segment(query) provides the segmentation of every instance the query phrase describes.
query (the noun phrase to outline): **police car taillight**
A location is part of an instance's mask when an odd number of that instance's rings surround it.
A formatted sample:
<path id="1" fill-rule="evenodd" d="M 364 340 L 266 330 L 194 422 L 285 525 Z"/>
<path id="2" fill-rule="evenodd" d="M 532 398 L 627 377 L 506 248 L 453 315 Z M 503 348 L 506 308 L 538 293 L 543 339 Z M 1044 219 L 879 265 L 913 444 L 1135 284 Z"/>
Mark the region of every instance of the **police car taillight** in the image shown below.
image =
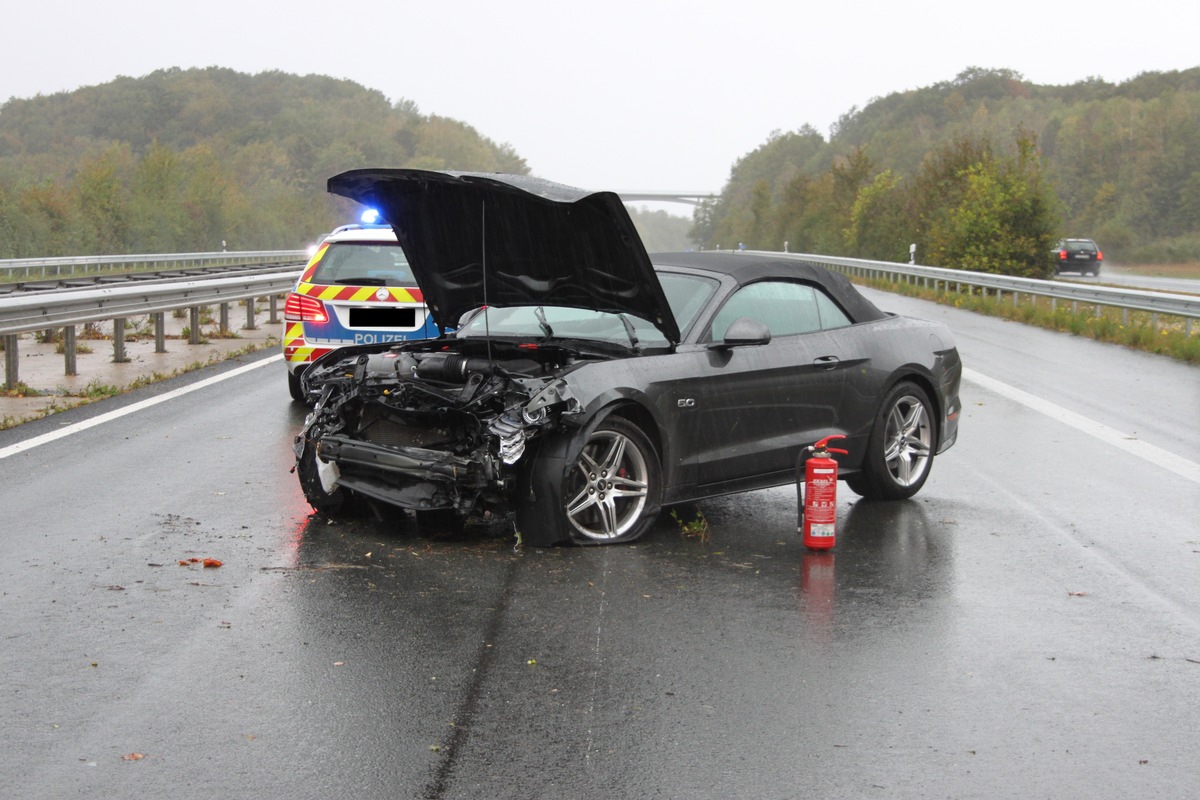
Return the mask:
<path id="1" fill-rule="evenodd" d="M 296 293 L 291 293 L 287 298 L 284 312 L 285 320 L 296 322 L 310 322 L 323 323 L 328 322 L 329 318 L 324 303 L 314 298 Z"/>

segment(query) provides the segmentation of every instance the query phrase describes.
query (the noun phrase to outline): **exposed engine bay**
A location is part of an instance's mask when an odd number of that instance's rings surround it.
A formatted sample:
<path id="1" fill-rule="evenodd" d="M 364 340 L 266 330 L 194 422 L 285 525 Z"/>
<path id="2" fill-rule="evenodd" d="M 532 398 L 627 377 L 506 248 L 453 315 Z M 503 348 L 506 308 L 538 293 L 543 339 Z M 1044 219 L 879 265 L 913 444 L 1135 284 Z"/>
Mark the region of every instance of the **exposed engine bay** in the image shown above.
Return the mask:
<path id="1" fill-rule="evenodd" d="M 377 346 L 344 349 L 316 362 L 304 376 L 304 387 L 316 404 L 294 444 L 302 486 L 310 502 L 319 509 L 340 507 L 345 490 L 398 507 L 415 510 L 451 509 L 463 516 L 488 512 L 508 513 L 518 468 L 530 440 L 569 426 L 580 409 L 560 376 L 593 358 L 559 345 L 443 339 L 381 349 Z"/>

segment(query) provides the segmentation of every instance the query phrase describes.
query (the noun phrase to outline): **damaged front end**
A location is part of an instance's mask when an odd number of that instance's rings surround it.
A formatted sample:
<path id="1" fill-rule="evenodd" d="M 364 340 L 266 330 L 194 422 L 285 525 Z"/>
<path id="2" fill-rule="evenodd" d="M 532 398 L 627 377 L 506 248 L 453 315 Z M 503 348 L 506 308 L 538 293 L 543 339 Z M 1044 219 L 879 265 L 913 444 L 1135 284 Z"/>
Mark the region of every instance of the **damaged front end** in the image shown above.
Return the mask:
<path id="1" fill-rule="evenodd" d="M 556 347 L 527 348 L 516 345 L 457 342 L 449 346 L 442 340 L 391 348 L 350 348 L 316 362 L 303 377 L 306 392 L 317 401 L 294 443 L 298 472 L 306 497 L 316 509 L 332 513 L 340 509 L 354 495 L 412 511 L 451 510 L 462 516 L 510 513 L 528 442 L 572 424 L 580 409 L 561 376 L 574 363 L 571 354 Z"/>

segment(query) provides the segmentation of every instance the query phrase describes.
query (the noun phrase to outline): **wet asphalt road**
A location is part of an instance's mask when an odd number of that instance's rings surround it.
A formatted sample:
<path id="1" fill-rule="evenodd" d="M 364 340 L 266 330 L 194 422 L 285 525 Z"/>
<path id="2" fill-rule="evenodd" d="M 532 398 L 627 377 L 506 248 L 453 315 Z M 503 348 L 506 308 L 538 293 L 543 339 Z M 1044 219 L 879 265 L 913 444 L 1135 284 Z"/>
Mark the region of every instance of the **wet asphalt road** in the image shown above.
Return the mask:
<path id="1" fill-rule="evenodd" d="M 1085 430 L 975 382 L 965 383 L 962 435 L 913 502 L 870 505 L 841 486 L 838 545 L 830 554 L 805 553 L 795 534 L 795 491 L 789 487 L 702 503 L 710 538 L 688 538 L 669 516 L 640 545 L 595 549 L 516 549 L 512 540 L 479 536 L 456 540 L 367 520 L 337 524 L 310 515 L 287 465 L 301 412 L 289 403 L 278 363 L 0 460 L 0 798 L 293 797 L 417 798 L 1188 797 L 1200 792 L 1200 487 L 1190 469 L 1200 458 L 1200 371 L 1162 359 L 891 297 L 884 306 L 947 320 L 971 369 L 1080 415 L 1098 430 Z M 0 434 L 0 451 L 18 441 L 171 388 L 162 386 Z M 1132 452 L 1096 433 L 1112 430 L 1153 449 Z M 222 560 L 220 568 L 178 564 L 192 558 Z"/>

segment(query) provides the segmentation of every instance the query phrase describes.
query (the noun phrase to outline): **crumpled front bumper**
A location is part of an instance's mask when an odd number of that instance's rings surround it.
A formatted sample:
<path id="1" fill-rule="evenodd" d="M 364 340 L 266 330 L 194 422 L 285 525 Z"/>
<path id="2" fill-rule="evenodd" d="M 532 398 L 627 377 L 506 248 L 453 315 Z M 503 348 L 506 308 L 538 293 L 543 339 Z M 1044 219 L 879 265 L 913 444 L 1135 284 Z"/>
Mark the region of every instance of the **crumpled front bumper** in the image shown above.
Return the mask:
<path id="1" fill-rule="evenodd" d="M 340 468 L 359 467 L 392 475 L 444 482 L 472 485 L 478 483 L 484 485 L 495 477 L 490 458 L 475 459 L 460 457 L 446 452 L 413 447 L 397 447 L 375 444 L 337 435 L 325 435 L 317 442 L 317 456 L 324 461 L 337 463 Z"/>

